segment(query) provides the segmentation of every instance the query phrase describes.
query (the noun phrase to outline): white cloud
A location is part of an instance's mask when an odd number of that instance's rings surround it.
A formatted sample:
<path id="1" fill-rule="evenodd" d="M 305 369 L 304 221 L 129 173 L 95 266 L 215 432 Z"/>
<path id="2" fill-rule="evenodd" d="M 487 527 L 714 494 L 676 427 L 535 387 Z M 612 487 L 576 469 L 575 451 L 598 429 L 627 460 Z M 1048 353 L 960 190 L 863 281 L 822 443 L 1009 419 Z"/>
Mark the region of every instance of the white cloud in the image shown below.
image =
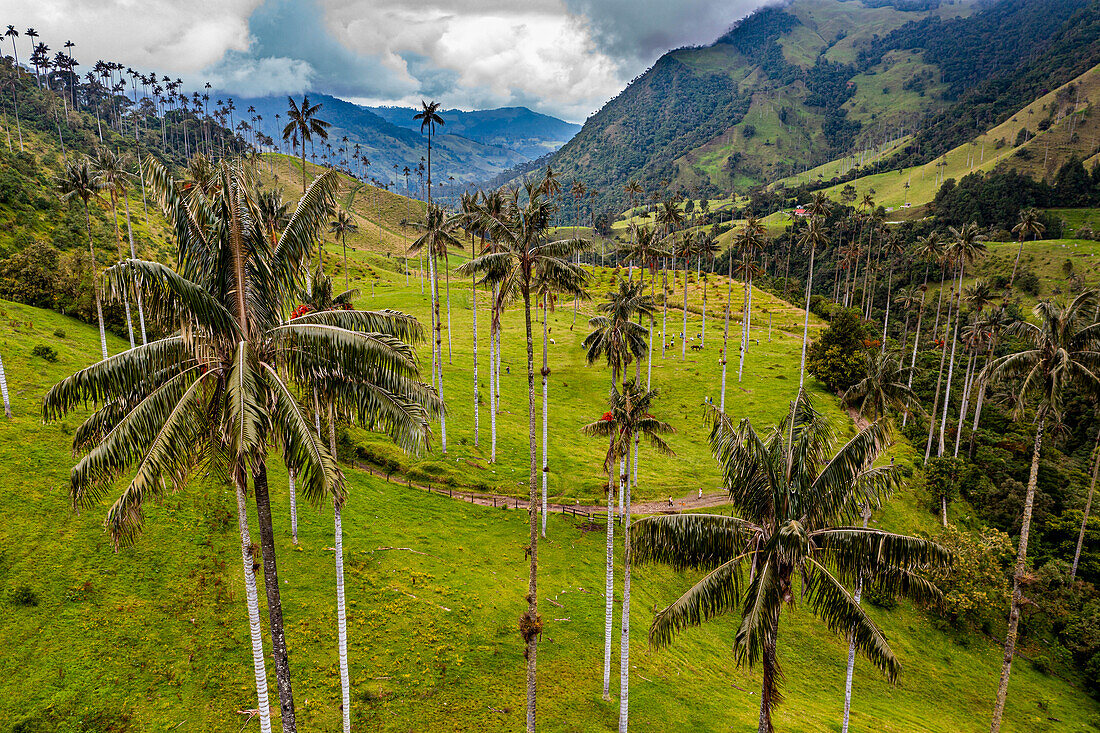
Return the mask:
<path id="1" fill-rule="evenodd" d="M 90 67 L 99 59 L 115 60 L 129 66 L 181 74 L 193 73 L 220 60 L 230 50 L 245 51 L 249 44 L 248 18 L 263 0 L 140 0 L 5 0 L 4 9 L 7 20 L 18 19 L 20 32 L 29 25 L 35 27 L 40 36 L 38 40 L 58 51 L 69 38 L 76 43 L 73 54 L 83 67 Z M 21 54 L 29 46 L 21 36 Z"/>
<path id="2" fill-rule="evenodd" d="M 311 90 L 314 73 L 312 66 L 306 61 L 283 57 L 252 58 L 237 52 L 229 52 L 219 64 L 207 70 L 207 75 L 214 88 L 228 90 L 244 96 L 260 96 L 301 93 Z"/>

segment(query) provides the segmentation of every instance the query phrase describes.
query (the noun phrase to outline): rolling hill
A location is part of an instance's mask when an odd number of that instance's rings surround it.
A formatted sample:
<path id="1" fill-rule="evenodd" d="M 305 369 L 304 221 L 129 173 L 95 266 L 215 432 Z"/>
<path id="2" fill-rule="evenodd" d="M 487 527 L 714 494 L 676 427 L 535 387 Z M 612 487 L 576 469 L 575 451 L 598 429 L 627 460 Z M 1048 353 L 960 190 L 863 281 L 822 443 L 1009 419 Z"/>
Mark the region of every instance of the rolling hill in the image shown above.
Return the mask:
<path id="1" fill-rule="evenodd" d="M 924 163 L 943 151 L 925 140 L 935 129 L 938 146 L 954 147 L 995 125 L 1054 86 L 1061 85 L 1100 62 L 1100 5 L 1062 0 L 978 2 L 880 2 L 869 0 L 798 0 L 783 6 L 767 6 L 737 23 L 711 45 L 670 51 L 587 121 L 578 134 L 550 158 L 567 180 L 575 178 L 598 192 L 598 207 L 625 209 L 622 183 L 637 177 L 650 192 L 665 182 L 676 190 L 689 189 L 713 198 L 807 171 L 833 160 L 879 154 L 884 147 L 894 149 L 892 157 Z M 973 99 L 978 89 L 997 103 Z"/>
<path id="2" fill-rule="evenodd" d="M 506 108 L 474 112 L 449 111 L 442 113 L 445 123 L 433 138 L 433 181 L 449 182 L 451 176 L 458 184 L 483 180 L 554 150 L 568 138 L 576 126 L 523 108 Z M 309 94 L 311 104 L 321 103 L 323 107 L 317 116 L 331 123 L 329 143 L 337 149 L 347 137 L 348 157 L 356 144 L 371 163 L 365 174 L 386 182 L 398 182 L 403 190 L 405 179 L 400 171 L 406 166 L 413 170 L 409 185 L 415 190 L 417 179 L 415 168 L 426 153 L 426 140 L 413 120 L 414 110 L 402 108 L 367 108 L 324 94 Z M 253 108 L 261 117 L 257 127 L 275 140 L 281 140 L 282 122 L 276 123 L 276 116 L 285 117 L 287 101 L 285 96 L 237 99 L 238 110 Z M 358 171 L 359 166 L 353 163 L 349 169 Z M 315 142 L 315 148 L 320 156 L 320 146 Z M 338 154 L 336 159 L 343 161 L 344 155 Z"/>

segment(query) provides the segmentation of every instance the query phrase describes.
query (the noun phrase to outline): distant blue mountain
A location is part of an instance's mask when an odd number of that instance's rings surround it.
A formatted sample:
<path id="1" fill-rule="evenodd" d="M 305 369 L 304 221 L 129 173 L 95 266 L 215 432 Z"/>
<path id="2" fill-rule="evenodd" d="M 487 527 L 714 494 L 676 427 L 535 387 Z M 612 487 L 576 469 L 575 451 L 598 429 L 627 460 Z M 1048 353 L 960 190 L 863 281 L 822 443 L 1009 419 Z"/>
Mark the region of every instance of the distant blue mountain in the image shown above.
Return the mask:
<path id="1" fill-rule="evenodd" d="M 483 144 L 511 149 L 530 159 L 535 159 L 560 147 L 580 130 L 580 125 L 566 122 L 557 118 L 536 112 L 524 107 L 506 107 L 496 109 L 475 111 L 445 110 L 440 113 L 445 122 L 442 130 L 446 133 L 459 135 Z M 393 124 L 412 130 L 419 131 L 419 123 L 413 119 L 417 109 L 403 107 L 370 107 L 371 111 Z"/>
<path id="2" fill-rule="evenodd" d="M 448 182 L 451 177 L 458 183 L 481 181 L 560 147 L 579 127 L 524 108 L 505 108 L 476 112 L 447 111 L 441 114 L 445 122 L 433 139 L 433 177 L 435 181 Z M 393 107 L 374 109 L 350 103 L 326 94 L 309 94 L 310 104 L 321 103 L 320 118 L 331 123 L 329 142 L 335 149 L 341 146 L 346 135 L 349 156 L 356 144 L 372 164 L 366 173 L 383 181 L 404 182 L 401 172 L 406 165 L 413 171 L 426 153 L 426 141 L 413 117 L 415 110 Z M 251 115 L 260 116 L 257 125 L 261 131 L 280 142 L 288 105 L 286 95 L 235 99 L 239 119 L 248 120 Z M 414 173 L 410 183 L 417 183 Z"/>

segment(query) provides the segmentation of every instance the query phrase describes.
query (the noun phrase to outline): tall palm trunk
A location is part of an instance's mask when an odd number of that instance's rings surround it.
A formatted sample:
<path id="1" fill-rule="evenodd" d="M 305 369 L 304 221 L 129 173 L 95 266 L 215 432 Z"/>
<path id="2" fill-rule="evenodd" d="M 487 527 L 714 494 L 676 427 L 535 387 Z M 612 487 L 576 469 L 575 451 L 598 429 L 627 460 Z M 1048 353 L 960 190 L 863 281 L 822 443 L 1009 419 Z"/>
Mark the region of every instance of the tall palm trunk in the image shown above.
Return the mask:
<path id="1" fill-rule="evenodd" d="M 891 309 L 892 289 L 892 279 L 894 272 L 894 264 L 891 258 L 888 282 L 888 288 L 882 338 L 881 352 L 885 353 L 887 338 L 887 333 Z"/>
<path id="2" fill-rule="evenodd" d="M 129 207 L 128 202 L 128 191 L 123 187 L 123 194 L 125 209 L 126 221 L 130 250 L 131 258 L 136 259 L 136 251 L 133 234 Z M 137 288 L 135 283 L 134 291 L 138 311 L 140 331 L 143 346 L 147 344 L 147 335 L 143 309 L 143 303 L 141 293 L 141 289 Z"/>
<path id="3" fill-rule="evenodd" d="M 951 328 L 951 320 L 954 302 L 954 293 L 952 289 L 946 321 L 941 356 L 941 360 L 938 371 L 937 383 L 933 405 L 933 409 L 929 415 L 929 431 L 924 459 L 926 465 L 930 456 L 931 446 L 934 435 L 943 379 L 943 370 L 946 362 L 947 348 L 946 341 Z M 954 287 L 954 279 L 952 279 L 952 288 Z M 937 334 L 934 330 L 933 337 Z M 942 284 L 941 286 L 941 298 L 942 296 Z"/>
<path id="4" fill-rule="evenodd" d="M 803 388 L 804 383 L 805 367 L 808 339 L 808 328 L 810 301 L 812 289 L 812 283 L 815 253 L 816 246 L 811 246 L 811 253 L 806 291 L 806 303 L 804 315 L 804 328 L 801 353 L 799 391 Z"/>
<path id="5" fill-rule="evenodd" d="M 474 418 L 474 447 L 479 447 L 479 396 L 480 398 L 478 379 L 478 336 L 477 313 L 478 296 L 476 284 L 476 277 L 473 277 L 471 286 L 473 327 L 472 325 L 473 345 L 473 396 Z"/>
<path id="6" fill-rule="evenodd" d="M 688 338 L 687 325 L 688 303 L 688 280 L 689 258 L 685 256 L 684 261 L 684 276 L 683 280 L 684 296 L 683 327 L 681 336 L 682 346 L 682 361 L 686 359 L 686 343 Z"/>
<path id="7" fill-rule="evenodd" d="M 977 400 L 975 408 L 974 420 L 971 428 L 971 432 L 969 440 L 968 459 L 973 460 L 976 444 L 976 438 L 984 401 L 985 387 L 985 372 L 984 368 L 978 371 L 977 378 Z M 987 366 L 992 355 L 992 346 L 991 344 L 986 360 Z"/>
<path id="8" fill-rule="evenodd" d="M 118 223 L 117 200 L 117 195 L 113 189 L 110 192 L 110 197 L 112 212 L 112 222 L 116 236 L 116 243 L 118 255 L 118 259 L 120 262 L 124 259 L 121 234 Z M 130 310 L 128 293 L 123 291 L 122 298 L 124 305 L 124 312 L 127 326 L 130 348 L 132 350 L 135 346 L 134 332 Z"/>
<path id="9" fill-rule="evenodd" d="M 0 397 L 2 397 L 3 405 L 6 419 L 11 419 L 12 415 L 6 377 L 3 365 L 2 356 L 0 356 Z"/>
<path id="10" fill-rule="evenodd" d="M 612 646 L 612 640 L 614 597 L 614 504 L 615 497 L 614 480 L 614 456 L 609 453 L 609 460 L 607 466 L 608 476 L 607 499 L 606 558 L 605 575 L 605 620 L 603 696 L 604 701 L 610 701 L 610 669 Z M 613 366 L 612 379 L 613 390 L 617 382 L 617 372 Z M 612 447 L 614 443 L 614 434 L 610 439 Z"/>
<path id="11" fill-rule="evenodd" d="M 663 293 L 662 314 L 662 358 L 663 360 L 667 347 L 667 304 L 668 298 L 667 275 L 667 271 L 666 267 L 662 267 L 662 289 Z"/>
<path id="12" fill-rule="evenodd" d="M 1010 279 L 1009 287 L 1011 288 L 1014 282 L 1023 248 L 1024 240 L 1023 233 L 1021 232 L 1017 254 L 1014 261 L 1013 270 Z"/>
<path id="13" fill-rule="evenodd" d="M 299 545 L 298 538 L 296 495 L 296 470 L 291 467 L 288 471 L 288 484 L 291 512 L 292 541 L 294 545 Z"/>
<path id="14" fill-rule="evenodd" d="M 943 455 L 945 445 L 944 441 L 949 403 L 950 398 L 959 326 L 962 314 L 961 306 L 963 265 L 960 261 L 955 320 L 954 327 L 951 331 L 952 335 L 952 346 L 947 379 L 945 386 L 943 409 L 939 434 L 938 451 L 937 456 Z"/>
<path id="15" fill-rule="evenodd" d="M 239 469 L 235 476 L 237 510 L 250 632 L 255 681 L 261 733 L 271 733 L 270 707 L 267 684 L 255 571 L 258 567 L 253 552 L 254 546 L 250 537 L 247 512 L 245 477 L 243 469 Z"/>
<path id="16" fill-rule="evenodd" d="M 911 388 L 916 359 L 917 351 L 919 345 L 927 285 L 927 277 L 928 269 L 926 266 L 924 286 L 922 292 L 920 306 L 914 339 L 910 368 L 907 380 L 907 387 Z M 907 408 L 903 415 L 903 427 L 906 425 L 909 412 Z"/>
<path id="17" fill-rule="evenodd" d="M 1025 578 L 1028 545 L 1034 500 L 1037 484 L 1037 477 L 1046 416 L 1045 408 L 1040 408 L 1037 423 L 1033 454 L 1023 512 L 1017 558 L 1014 569 L 1011 605 L 1004 651 L 1002 669 L 991 724 L 991 733 L 999 733 L 1005 704 L 1017 637 L 1022 598 L 1021 581 Z"/>
<path id="18" fill-rule="evenodd" d="M 494 284 L 493 293 L 493 305 L 490 312 L 490 348 L 489 357 L 490 371 L 489 380 L 491 439 L 491 449 L 490 462 L 495 464 L 497 449 L 497 415 L 498 407 L 495 381 L 497 369 L 496 353 L 499 348 L 496 341 L 497 317 L 495 306 L 496 294 L 496 288 Z"/>
<path id="19" fill-rule="evenodd" d="M 850 714 L 855 657 L 855 641 L 852 637 L 849 646 L 846 674 L 845 698 L 842 725 L 842 733 L 848 733 Z M 862 577 L 857 582 L 854 598 L 856 605 L 860 605 L 862 589 Z M 863 528 L 867 529 L 870 516 L 869 507 L 865 506 L 862 513 L 863 519 Z"/>
<path id="20" fill-rule="evenodd" d="M 102 355 L 102 359 L 107 360 L 108 356 L 102 307 L 101 295 L 90 222 L 90 212 L 86 201 L 84 204 L 86 223 L 86 228 L 91 259 L 91 267 L 96 305 L 98 324 L 100 336 Z"/>
<path id="21" fill-rule="evenodd" d="M 344 572 L 341 508 L 340 504 L 334 504 L 334 543 L 336 570 L 338 639 L 338 650 L 342 700 L 343 733 L 350 733 L 351 728 L 350 717 L 350 681 L 348 665 Z M 334 461 L 336 458 L 336 436 L 334 412 L 332 403 L 328 403 L 329 449 Z"/>
<path id="22" fill-rule="evenodd" d="M 525 646 L 527 699 L 526 720 L 528 733 L 535 733 L 537 680 L 536 669 L 537 643 L 541 628 L 541 620 L 538 614 L 537 583 L 538 522 L 537 517 L 538 498 L 536 484 L 537 469 L 536 440 L 536 420 L 533 343 L 530 294 L 529 286 L 525 283 L 523 287 L 527 363 L 529 429 L 529 551 L 530 561 L 529 582 L 527 598 L 528 608 L 524 618 L 526 624 L 523 630 Z"/>
<path id="23" fill-rule="evenodd" d="M 444 264 L 446 283 L 447 313 L 448 319 L 448 324 L 447 328 L 448 334 L 448 365 L 453 364 L 452 357 L 452 341 L 451 314 L 450 281 L 449 254 L 444 253 Z"/>
<path id="24" fill-rule="evenodd" d="M 434 355 L 437 383 L 437 389 L 441 404 L 444 400 L 443 393 L 443 373 L 441 343 L 441 323 L 438 286 L 438 277 L 436 257 L 434 251 L 429 251 L 428 256 L 430 280 L 430 285 L 432 292 L 432 304 L 435 320 Z M 447 452 L 447 439 L 445 410 L 440 410 L 441 436 L 441 450 L 444 457 Z"/>
<path id="25" fill-rule="evenodd" d="M 701 339 L 700 344 L 701 348 L 705 346 L 706 326 L 706 314 L 707 292 L 707 286 L 708 284 L 706 275 L 702 275 L 703 294 L 702 301 L 702 323 L 700 337 Z"/>
<path id="26" fill-rule="evenodd" d="M 289 657 L 285 638 L 275 546 L 266 468 L 261 460 L 253 468 L 253 483 L 261 541 L 261 547 L 273 656 L 280 701 L 282 728 L 285 733 L 296 733 L 295 710 L 290 674 Z"/>
<path id="27" fill-rule="evenodd" d="M 1085 506 L 1081 528 L 1076 545 L 1074 557 L 1071 567 L 1071 583 L 1075 578 L 1078 567 L 1089 517 L 1097 479 L 1098 472 L 1100 472 L 1100 453 L 1098 453 L 1094 462 L 1090 486 Z M 1100 431 L 1098 431 L 1097 438 L 1093 451 L 1095 454 L 1100 446 Z M 2 379 L 2 363 L 0 363 L 0 379 Z"/>
<path id="28" fill-rule="evenodd" d="M 729 326 L 732 295 L 732 249 L 728 262 L 727 291 L 727 301 L 725 309 L 723 345 L 721 361 L 722 365 L 722 374 L 720 404 L 720 411 L 725 412 L 727 375 Z"/>
<path id="29" fill-rule="evenodd" d="M 743 286 L 743 299 L 741 325 L 741 336 L 739 346 L 739 363 L 738 378 L 739 384 L 742 380 L 743 368 L 746 348 L 747 350 L 747 335 L 746 330 L 748 306 L 749 290 L 747 275 L 748 270 L 746 261 L 746 265 Z"/>
<path id="30" fill-rule="evenodd" d="M 542 378 L 542 480 L 541 527 L 542 537 L 546 538 L 548 491 L 548 378 L 550 371 L 548 364 L 548 341 L 547 302 L 550 298 L 547 293 L 543 305 L 543 361 L 541 374 Z"/>
<path id="31" fill-rule="evenodd" d="M 631 573 L 632 552 L 630 533 L 631 511 L 631 501 L 630 476 L 625 483 L 625 492 L 623 521 L 624 535 L 624 574 L 623 597 L 621 617 L 620 664 L 619 733 L 628 733 L 630 649 L 629 645 L 630 623 Z M 630 435 L 624 443 L 626 453 L 630 452 Z M 629 466 L 630 460 L 628 455 L 625 465 Z M 628 394 L 627 413 L 630 410 Z M 685 287 L 687 274 L 685 270 Z"/>
<path id="32" fill-rule="evenodd" d="M 958 457 L 959 446 L 962 440 L 965 418 L 968 411 L 970 395 L 972 385 L 974 358 L 974 354 L 971 352 L 968 357 L 967 366 L 965 372 L 962 398 L 961 398 L 959 419 L 953 452 L 953 457 Z"/>

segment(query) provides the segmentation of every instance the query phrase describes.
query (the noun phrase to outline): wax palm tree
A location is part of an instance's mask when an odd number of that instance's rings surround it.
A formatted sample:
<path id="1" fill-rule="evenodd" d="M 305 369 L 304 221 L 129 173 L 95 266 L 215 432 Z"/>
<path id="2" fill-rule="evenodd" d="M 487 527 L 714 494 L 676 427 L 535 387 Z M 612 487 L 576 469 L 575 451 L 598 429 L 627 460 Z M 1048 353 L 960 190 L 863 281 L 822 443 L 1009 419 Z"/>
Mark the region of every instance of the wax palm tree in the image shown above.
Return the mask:
<path id="1" fill-rule="evenodd" d="M 1014 282 L 1023 248 L 1025 238 L 1030 236 L 1034 239 L 1043 234 L 1046 226 L 1042 223 L 1040 212 L 1034 208 L 1026 208 L 1019 213 L 1017 224 L 1013 227 L 1012 232 L 1017 235 L 1019 245 L 1012 273 L 1009 284 L 1010 289 Z"/>
<path id="2" fill-rule="evenodd" d="M 602 418 L 583 427 L 582 433 L 608 439 L 609 445 L 604 464 L 609 473 L 614 469 L 616 461 L 621 461 L 622 465 L 629 466 L 632 439 L 636 450 L 639 439 L 644 438 L 654 450 L 663 455 L 671 456 L 675 454 L 662 436 L 674 433 L 673 427 L 651 415 L 659 391 L 643 389 L 636 379 L 624 383 L 622 391 L 613 385 L 608 401 L 608 410 Z M 624 580 L 621 616 L 620 659 L 619 733 L 628 733 L 630 651 L 629 646 L 632 554 L 630 524 L 631 516 L 630 480 L 625 480 L 624 523 Z"/>
<path id="3" fill-rule="evenodd" d="M 643 282 L 635 283 L 619 279 L 617 290 L 606 293 L 606 300 L 597 306 L 601 314 L 589 320 L 593 329 L 581 344 L 586 350 L 586 362 L 591 365 L 603 360 L 611 369 L 612 392 L 617 388 L 618 376 L 625 373 L 628 365 L 650 351 L 651 331 L 640 324 L 642 318 L 648 314 L 652 323 L 655 316 L 656 308 L 652 295 L 645 295 Z M 614 556 L 613 552 L 614 532 L 613 509 L 615 493 L 614 478 L 614 462 L 608 464 L 606 560 L 605 571 L 605 625 L 603 698 L 610 701 L 610 666 L 612 645 Z M 623 480 L 620 476 L 620 488 Z"/>
<path id="4" fill-rule="evenodd" d="M 116 238 L 118 261 L 126 259 L 124 254 L 121 233 L 118 221 L 117 204 L 129 174 L 125 171 L 125 164 L 119 156 L 108 148 L 102 147 L 97 150 L 92 162 L 97 183 L 100 190 L 108 193 L 112 214 L 112 221 Z M 122 298 L 131 350 L 135 345 L 134 332 L 129 303 L 129 294 L 125 293 Z M 130 235 L 131 247 L 131 258 L 136 258 L 136 254 L 133 250 L 131 231 Z"/>
<path id="5" fill-rule="evenodd" d="M 823 220 L 818 217 L 812 217 L 799 235 L 799 245 L 809 250 L 810 256 L 806 288 L 806 296 L 804 316 L 804 326 L 800 365 L 800 376 L 799 389 L 803 389 L 804 383 L 806 354 L 808 342 L 808 327 L 814 263 L 817 248 L 827 243 L 827 235 L 824 229 Z M 791 422 L 792 428 L 795 423 Z"/>
<path id="6" fill-rule="evenodd" d="M 358 227 L 353 218 L 345 209 L 341 208 L 336 214 L 335 218 L 329 222 L 328 229 L 328 233 L 334 235 L 340 239 L 343 251 L 343 267 L 345 278 L 345 290 L 349 290 L 346 238 L 347 234 L 353 234 L 358 231 Z"/>
<path id="7" fill-rule="evenodd" d="M 920 599 L 937 599 L 940 592 L 918 573 L 948 564 L 948 552 L 931 541 L 875 530 L 849 526 L 862 507 L 878 505 L 895 482 L 895 466 L 873 467 L 885 438 L 884 428 L 876 422 L 863 430 L 830 457 L 835 438 L 827 422 L 801 389 L 783 423 L 760 435 L 746 418 L 736 425 L 724 413 L 712 410 L 711 447 L 721 467 L 735 516 L 692 514 L 653 516 L 636 522 L 630 533 L 637 563 L 664 562 L 678 569 L 703 569 L 709 573 L 676 601 L 656 615 L 648 635 L 653 645 L 666 646 L 679 631 L 737 609 L 741 618 L 733 643 L 737 662 L 762 668 L 763 676 L 758 731 L 772 732 L 771 712 L 781 699 L 777 642 L 781 611 L 803 597 L 809 608 L 832 632 L 849 636 L 859 652 L 893 681 L 902 667 L 883 634 L 846 589 L 859 584 L 890 595 L 901 594 Z"/>
<path id="8" fill-rule="evenodd" d="M 443 371 L 441 355 L 441 324 L 438 285 L 438 256 L 451 248 L 462 248 L 462 243 L 454 234 L 464 223 L 461 215 L 448 216 L 438 205 L 429 204 L 425 222 L 416 224 L 423 233 L 411 245 L 408 252 L 415 253 L 425 250 L 428 256 L 430 285 L 434 318 L 433 326 L 435 330 L 433 341 L 433 372 L 435 376 L 440 400 L 443 401 Z M 447 452 L 446 411 L 440 413 L 441 427 L 441 449 L 444 456 Z"/>
<path id="9" fill-rule="evenodd" d="M 89 202 L 94 198 L 98 198 L 101 187 L 87 159 L 83 159 L 79 163 L 71 162 L 66 164 L 64 171 L 57 181 L 57 186 L 63 200 L 67 201 L 78 200 L 82 203 L 85 215 L 94 293 L 101 345 L 102 356 L 105 361 L 108 357 L 102 306 L 102 298 L 90 223 Z"/>
<path id="10" fill-rule="evenodd" d="M 682 360 L 686 359 L 686 346 L 688 338 L 687 324 L 688 304 L 688 275 L 690 260 L 695 254 L 695 238 L 690 232 L 681 232 L 675 241 L 673 249 L 673 259 L 682 259 L 684 264 L 683 277 L 683 289 L 684 293 L 683 310 L 683 322 L 681 336 Z"/>
<path id="11" fill-rule="evenodd" d="M 469 261 L 458 270 L 465 275 L 479 274 L 490 276 L 498 287 L 497 302 L 521 295 L 524 307 L 527 362 L 530 470 L 528 487 L 529 493 L 530 568 L 527 609 L 521 618 L 521 635 L 524 641 L 527 672 L 527 731 L 534 731 L 536 707 L 536 665 L 537 643 L 542 623 L 538 611 L 537 584 L 538 554 L 538 516 L 534 350 L 531 316 L 531 300 L 539 278 L 555 283 L 553 289 L 569 291 L 572 283 L 583 282 L 585 272 L 572 262 L 576 252 L 588 244 L 578 239 L 550 239 L 549 232 L 555 208 L 536 182 L 526 182 L 524 186 L 525 202 L 521 203 L 518 190 L 512 192 L 507 205 L 499 216 L 486 216 L 482 222 L 489 238 L 495 243 L 494 250 Z"/>
<path id="12" fill-rule="evenodd" d="M 717 242 L 712 235 L 700 229 L 696 236 L 695 250 L 698 257 L 707 262 L 707 267 L 703 269 L 702 275 L 703 287 L 702 310 L 701 345 L 705 347 L 707 302 L 707 288 L 709 281 L 708 274 L 716 256 L 720 250 Z"/>
<path id="13" fill-rule="evenodd" d="M 1017 396 L 1015 417 L 1020 420 L 1027 405 L 1034 404 L 1036 429 L 1030 473 L 1022 513 L 1018 551 L 1013 574 L 1013 586 L 1002 668 L 992 719 L 991 732 L 997 733 L 1000 729 L 1016 642 L 1022 600 L 1021 583 L 1026 582 L 1027 554 L 1042 442 L 1047 421 L 1060 421 L 1065 393 L 1069 390 L 1094 394 L 1100 393 L 1100 382 L 1096 376 L 1100 367 L 1100 326 L 1092 317 L 1097 301 L 1097 291 L 1089 290 L 1079 295 L 1068 305 L 1052 301 L 1041 301 L 1033 310 L 1037 323 L 1018 321 L 1009 328 L 1010 333 L 1025 342 L 1029 348 L 1000 357 L 989 365 L 989 383 L 994 384 L 1012 382 Z"/>
<path id="14" fill-rule="evenodd" d="M 899 307 L 906 315 L 903 329 L 902 342 L 900 346 L 900 352 L 903 353 L 907 347 L 912 311 L 920 306 L 924 293 L 920 286 L 911 286 L 900 288 L 893 298 L 893 303 Z"/>
<path id="15" fill-rule="evenodd" d="M 304 95 L 300 107 L 292 97 L 287 96 L 289 106 L 286 112 L 288 121 L 281 132 L 284 142 L 296 137 L 300 144 L 301 156 L 303 196 L 306 190 L 306 180 L 307 174 L 305 160 L 305 152 L 306 144 L 314 142 L 314 136 L 323 141 L 328 139 L 328 133 L 331 123 L 320 119 L 316 116 L 324 104 L 310 105 L 308 95 Z"/>
<path id="16" fill-rule="evenodd" d="M 401 444 L 415 450 L 428 440 L 427 414 L 438 407 L 431 391 L 419 382 L 415 354 L 405 341 L 419 337 L 420 327 L 413 318 L 392 312 L 338 311 L 305 315 L 288 324 L 283 317 L 293 304 L 313 239 L 322 224 L 337 183 L 336 173 L 327 172 L 314 181 L 274 247 L 260 225 L 254 195 L 255 173 L 238 161 L 219 163 L 216 190 L 211 197 L 171 179 L 169 172 L 150 157 L 145 170 L 178 240 L 175 268 L 133 259 L 108 270 L 115 298 L 137 276 L 154 320 L 172 335 L 91 366 L 58 383 L 45 397 L 45 417 L 55 419 L 90 400 L 103 404 L 76 433 L 74 448 L 88 453 L 73 470 L 71 494 L 76 507 L 97 501 L 121 475 L 132 475 L 126 488 L 107 514 L 106 527 L 117 544 L 131 543 L 141 528 L 145 503 L 163 496 L 169 484 L 178 485 L 200 463 L 210 464 L 235 482 L 262 730 L 270 730 L 254 573 L 254 561 L 245 505 L 248 472 L 252 473 L 258 513 L 268 609 L 284 731 L 296 729 L 284 632 L 265 461 L 269 444 L 279 445 L 285 465 L 295 470 L 305 497 L 317 504 L 327 500 L 342 504 L 346 496 L 343 479 L 326 447 L 316 438 L 299 406 L 291 385 L 318 386 L 340 410 L 389 433 Z"/>
<path id="17" fill-rule="evenodd" d="M 661 232 L 663 238 L 662 242 L 674 257 L 679 228 L 684 225 L 684 216 L 678 205 L 678 199 L 674 196 L 659 202 L 656 218 L 656 222 Z M 667 345 L 667 277 L 666 270 L 662 266 L 662 359 Z"/>
<path id="18" fill-rule="evenodd" d="M 763 244 L 766 231 L 759 218 L 750 212 L 744 224 L 736 233 L 733 240 L 733 246 L 740 251 L 742 258 L 741 264 L 738 268 L 742 275 L 744 291 L 742 318 L 742 331 L 739 360 L 739 382 L 741 381 L 745 356 L 748 346 L 751 318 L 752 280 L 756 270 L 756 257 Z"/>
<path id="19" fill-rule="evenodd" d="M 897 259 L 905 252 L 904 240 L 896 233 L 886 237 L 882 245 L 882 254 L 888 259 L 889 265 L 888 288 L 882 336 L 881 350 L 885 351 L 886 347 L 888 326 L 890 317 L 890 308 L 892 301 L 892 282 Z"/>
<path id="20" fill-rule="evenodd" d="M 887 409 L 892 408 L 900 411 L 911 405 L 916 405 L 920 411 L 919 400 L 908 385 L 909 369 L 900 365 L 897 359 L 888 353 L 880 351 L 866 356 L 866 372 L 863 378 L 844 392 L 842 402 L 848 407 L 854 408 L 862 416 L 872 422 L 877 422 L 886 415 Z"/>
<path id="21" fill-rule="evenodd" d="M 445 125 L 444 121 L 438 113 L 441 106 L 437 101 L 426 102 L 422 100 L 422 111 L 414 115 L 414 120 L 421 122 L 421 133 L 427 132 L 427 201 L 430 209 L 431 199 L 431 180 L 432 170 L 431 166 L 432 140 L 436 125 Z"/>
<path id="22" fill-rule="evenodd" d="M 953 227 L 948 228 L 953 240 L 948 246 L 953 260 L 958 266 L 958 283 L 955 289 L 959 299 L 956 305 L 954 328 L 952 332 L 952 345 L 947 377 L 944 387 L 944 397 L 939 436 L 938 456 L 942 456 L 945 447 L 944 439 L 951 389 L 961 313 L 962 284 L 967 262 L 972 262 L 987 249 L 984 240 L 976 223 L 969 223 L 957 229 Z"/>

